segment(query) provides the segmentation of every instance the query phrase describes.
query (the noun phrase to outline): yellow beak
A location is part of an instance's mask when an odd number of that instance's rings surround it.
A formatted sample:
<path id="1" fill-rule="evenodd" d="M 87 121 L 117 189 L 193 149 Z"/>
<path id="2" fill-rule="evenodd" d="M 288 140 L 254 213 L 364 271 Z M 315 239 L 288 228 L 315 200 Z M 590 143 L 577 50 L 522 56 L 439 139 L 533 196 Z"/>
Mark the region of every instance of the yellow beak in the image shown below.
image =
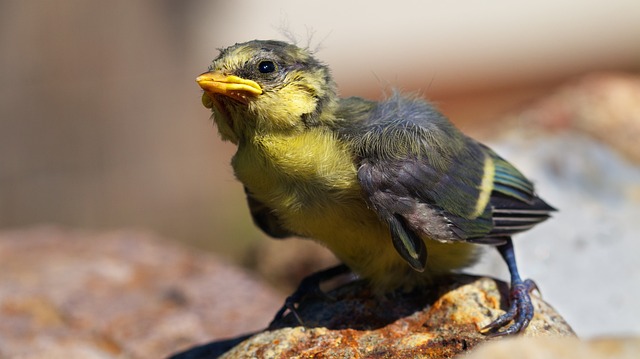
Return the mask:
<path id="1" fill-rule="evenodd" d="M 202 99 L 205 107 L 211 108 L 211 100 L 208 95 L 218 94 L 226 96 L 239 101 L 243 103 L 247 103 L 250 97 L 255 97 L 263 93 L 261 86 L 257 83 L 251 80 L 244 79 L 233 75 L 228 76 L 216 71 L 204 73 L 197 77 L 196 81 L 205 92 Z"/>

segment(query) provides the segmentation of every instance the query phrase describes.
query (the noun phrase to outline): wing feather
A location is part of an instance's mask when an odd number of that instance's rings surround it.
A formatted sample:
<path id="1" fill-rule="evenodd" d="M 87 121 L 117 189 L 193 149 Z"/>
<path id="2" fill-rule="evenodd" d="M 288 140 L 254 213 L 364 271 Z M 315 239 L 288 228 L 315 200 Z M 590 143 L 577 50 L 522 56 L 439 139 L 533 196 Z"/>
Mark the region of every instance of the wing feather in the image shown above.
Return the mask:
<path id="1" fill-rule="evenodd" d="M 354 155 L 359 161 L 358 177 L 365 197 L 372 209 L 390 225 L 393 240 L 397 250 L 408 261 L 418 249 L 414 235 L 441 241 L 465 241 L 495 245 L 505 243 L 505 237 L 528 229 L 545 220 L 554 209 L 536 196 L 533 184 L 510 164 L 487 147 L 465 136 L 429 104 L 421 100 L 396 95 L 373 109 L 367 119 L 344 123 L 337 132 L 352 144 Z M 397 235 L 405 231 L 408 236 Z M 487 161 L 492 161 L 491 166 L 486 166 Z"/>
<path id="2" fill-rule="evenodd" d="M 257 226 L 268 235 L 274 238 L 279 239 L 287 238 L 288 237 L 296 235 L 283 227 L 273 210 L 255 198 L 246 187 L 244 188 L 247 199 L 248 206 L 253 220 L 256 225 Z"/>

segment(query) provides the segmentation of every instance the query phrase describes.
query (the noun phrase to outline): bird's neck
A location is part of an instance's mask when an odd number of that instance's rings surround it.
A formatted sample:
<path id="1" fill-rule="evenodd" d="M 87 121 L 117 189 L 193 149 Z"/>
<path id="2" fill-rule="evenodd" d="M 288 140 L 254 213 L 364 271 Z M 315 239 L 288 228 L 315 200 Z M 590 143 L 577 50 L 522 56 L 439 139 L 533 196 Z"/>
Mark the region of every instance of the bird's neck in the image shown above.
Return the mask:
<path id="1" fill-rule="evenodd" d="M 352 187 L 356 177 L 356 169 L 346 145 L 336 138 L 335 134 L 327 128 L 321 126 L 298 133 L 285 135 L 279 134 L 273 134 L 253 137 L 250 141 L 240 143 L 237 152 L 232 161 L 237 178 L 255 193 L 266 194 L 267 198 L 261 199 L 266 202 L 270 202 L 280 190 L 297 192 L 298 188 L 301 193 L 308 190 L 307 183 L 316 183 L 315 190 L 335 187 L 342 183 L 345 187 Z"/>

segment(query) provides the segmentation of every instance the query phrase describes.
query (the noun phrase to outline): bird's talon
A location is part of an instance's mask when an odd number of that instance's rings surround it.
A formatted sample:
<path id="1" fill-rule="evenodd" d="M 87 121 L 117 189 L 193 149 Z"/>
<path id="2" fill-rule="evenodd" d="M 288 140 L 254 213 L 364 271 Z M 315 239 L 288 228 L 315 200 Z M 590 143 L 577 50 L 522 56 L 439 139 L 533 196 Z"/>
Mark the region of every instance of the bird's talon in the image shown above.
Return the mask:
<path id="1" fill-rule="evenodd" d="M 531 279 L 527 279 L 524 281 L 524 285 L 526 289 L 527 293 L 531 293 L 534 291 L 536 291 L 541 297 L 541 293 L 539 288 L 536 283 L 532 280 Z"/>
<path id="2" fill-rule="evenodd" d="M 269 325 L 269 328 L 273 328 L 277 322 L 284 318 L 285 314 L 288 312 L 292 313 L 299 325 L 304 325 L 304 321 L 296 309 L 304 298 L 316 298 L 327 301 L 335 302 L 337 299 L 325 293 L 320 287 L 320 283 L 346 273 L 350 271 L 346 265 L 342 264 L 327 269 L 310 275 L 302 280 L 299 286 L 293 294 L 286 298 L 285 303 L 278 311 Z"/>
<path id="3" fill-rule="evenodd" d="M 534 314 L 534 308 L 529 293 L 537 287 L 533 281 L 527 279 L 523 282 L 512 284 L 510 292 L 510 306 L 508 311 L 480 330 L 481 333 L 486 335 L 491 338 L 496 337 L 510 335 L 523 332 L 528 326 Z M 500 331 L 505 325 L 513 320 L 513 324 Z"/>
<path id="4" fill-rule="evenodd" d="M 304 325 L 304 323 L 301 317 L 297 311 L 296 307 L 294 303 L 287 303 L 287 308 L 294 316 L 299 325 Z"/>
<path id="5" fill-rule="evenodd" d="M 275 315 L 268 327 L 273 328 L 275 324 L 284 318 L 285 314 L 289 312 L 294 316 L 296 320 L 300 325 L 304 325 L 303 321 L 296 309 L 297 299 L 293 297 L 298 293 L 294 293 L 294 294 L 286 298 L 285 302 Z"/>

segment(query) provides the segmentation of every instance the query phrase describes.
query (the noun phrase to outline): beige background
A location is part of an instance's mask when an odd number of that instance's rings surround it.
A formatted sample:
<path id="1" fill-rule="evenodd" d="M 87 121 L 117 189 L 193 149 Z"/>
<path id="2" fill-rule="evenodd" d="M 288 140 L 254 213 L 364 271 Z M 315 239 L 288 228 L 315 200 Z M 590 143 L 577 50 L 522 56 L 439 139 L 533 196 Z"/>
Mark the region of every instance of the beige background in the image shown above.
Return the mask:
<path id="1" fill-rule="evenodd" d="M 193 79 L 217 56 L 217 48 L 256 38 L 286 39 L 283 29 L 317 50 L 318 58 L 331 65 L 342 94 L 379 98 L 388 87 L 420 92 L 437 103 L 455 123 L 472 134 L 482 135 L 487 123 L 506 111 L 522 106 L 560 83 L 581 74 L 604 70 L 640 71 L 640 1 L 540 1 L 517 4 L 507 1 L 296 1 L 88 1 L 0 0 L 0 229 L 47 223 L 98 229 L 146 227 L 169 238 L 224 252 L 237 259 L 250 243 L 263 236 L 251 225 L 241 186 L 234 179 L 228 163 L 234 148 L 221 142 L 200 101 L 200 91 Z"/>
<path id="2" fill-rule="evenodd" d="M 255 38 L 284 38 L 282 28 L 296 35 L 304 45 L 312 33 L 311 47 L 319 47 L 318 56 L 331 66 L 343 94 L 377 98 L 390 86 L 422 91 L 465 129 L 473 131 L 495 115 L 520 104 L 567 77 L 593 70 L 640 68 L 640 3 L 636 1 L 541 1 L 518 5 L 496 0 L 477 2 L 403 1 L 384 2 L 212 1 L 28 1 L 0 1 L 0 227 L 14 227 L 46 222 L 101 228 L 128 226 L 150 227 L 169 237 L 195 243 L 210 243 L 212 238 L 244 238 L 260 235 L 249 225 L 240 186 L 234 182 L 228 163 L 233 149 L 221 143 L 199 100 L 200 92 L 193 80 L 217 54 L 216 48 Z"/>

